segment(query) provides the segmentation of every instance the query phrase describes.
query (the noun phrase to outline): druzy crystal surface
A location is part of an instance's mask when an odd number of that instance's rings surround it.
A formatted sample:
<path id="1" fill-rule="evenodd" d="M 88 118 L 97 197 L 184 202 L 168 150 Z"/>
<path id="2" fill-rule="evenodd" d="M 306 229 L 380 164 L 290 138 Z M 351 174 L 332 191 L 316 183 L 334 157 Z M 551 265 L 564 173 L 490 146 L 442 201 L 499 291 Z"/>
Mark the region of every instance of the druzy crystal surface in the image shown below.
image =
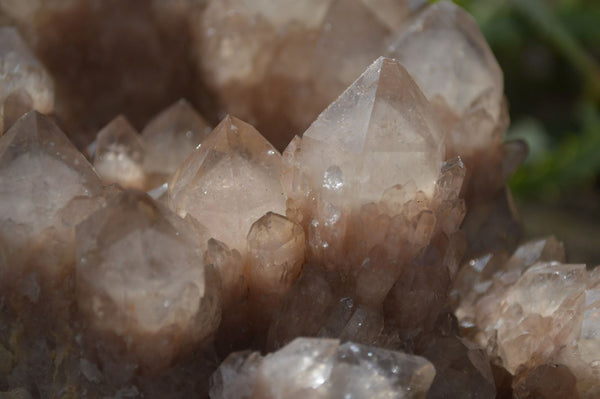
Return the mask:
<path id="1" fill-rule="evenodd" d="M 135 2 L 0 0 L 3 21 L 18 26 L 0 28 L 0 98 L 4 133 L 0 140 L 0 397 L 65 398 L 509 398 L 594 398 L 600 395 L 599 271 L 567 262 L 562 244 L 552 237 L 515 246 L 519 239 L 516 211 L 504 182 L 527 153 L 522 142 L 503 142 L 502 134 L 508 123 L 501 70 L 472 18 L 453 3 L 385 0 L 270 1 L 254 0 L 191 0 Z M 94 165 L 72 144 L 54 121 L 61 124 Z"/>
<path id="2" fill-rule="evenodd" d="M 473 290 L 467 293 L 464 286 L 458 290 L 464 294 L 456 313 L 460 322 L 465 328 L 471 338 L 487 348 L 491 356 L 497 357 L 508 371 L 517 375 L 519 383 L 525 386 L 532 384 L 529 374 L 536 375 L 539 380 L 552 380 L 556 367 L 563 367 L 565 373 L 574 375 L 568 385 L 559 391 L 579 392 L 583 397 L 595 397 L 600 393 L 595 375 L 600 354 L 597 330 L 598 324 L 598 310 L 597 289 L 599 282 L 597 269 L 587 271 L 585 265 L 564 263 L 564 248 L 552 237 L 524 244 L 507 260 L 489 255 L 472 261 L 472 269 L 459 276 L 458 284 L 464 284 L 469 278 L 474 281 Z M 529 391 L 540 388 L 529 386 Z"/>

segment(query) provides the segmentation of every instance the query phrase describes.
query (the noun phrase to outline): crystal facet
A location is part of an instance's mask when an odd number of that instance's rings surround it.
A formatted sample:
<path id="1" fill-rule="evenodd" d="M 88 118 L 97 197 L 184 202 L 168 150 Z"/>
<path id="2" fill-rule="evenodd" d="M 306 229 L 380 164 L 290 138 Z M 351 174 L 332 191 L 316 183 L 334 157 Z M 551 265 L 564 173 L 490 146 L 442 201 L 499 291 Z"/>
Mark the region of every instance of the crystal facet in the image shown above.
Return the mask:
<path id="1" fill-rule="evenodd" d="M 142 131 L 142 139 L 146 153 L 144 168 L 149 175 L 154 176 L 153 186 L 157 186 L 167 179 L 204 139 L 210 131 L 210 127 L 186 100 L 179 100 L 154 118 L 148 124 Z"/>
<path id="2" fill-rule="evenodd" d="M 453 3 L 418 0 L 162 0 L 102 3 L 85 0 L 0 0 L 1 21 L 19 28 L 0 28 L 0 131 L 15 123 L 0 140 L 0 396 L 108 398 L 144 397 L 177 398 L 309 398 L 600 397 L 600 270 L 566 262 L 564 246 L 552 237 L 527 243 L 512 253 L 519 239 L 518 220 L 506 181 L 528 152 L 522 141 L 501 141 L 508 119 L 501 72 L 473 19 Z M 17 119 L 30 108 L 54 114 L 80 148 L 86 148 L 103 180 L 50 120 L 34 112 Z M 212 132 L 195 107 L 213 124 L 229 113 L 250 122 L 269 138 L 236 117 L 226 116 Z M 195 105 L 180 100 L 151 119 L 153 113 L 184 95 Z M 111 120 L 90 146 L 89 135 Z M 44 63 L 56 83 L 56 106 L 51 82 Z M 133 127 L 145 126 L 140 136 Z"/>
<path id="3" fill-rule="evenodd" d="M 0 229 L 0 241 L 6 242 L 8 263 L 14 271 L 19 271 L 25 262 L 43 268 L 47 266 L 54 273 L 63 266 L 63 262 L 70 262 L 71 253 L 68 249 L 72 242 L 70 227 L 63 224 L 60 211 L 74 198 L 80 196 L 90 197 L 101 194 L 102 190 L 101 182 L 91 166 L 53 122 L 34 110 L 19 119 L 0 140 Z M 42 253 L 47 255 L 39 257 L 40 261 L 27 261 L 33 254 L 38 256 Z M 53 237 L 59 241 L 52 244 Z"/>
<path id="4" fill-rule="evenodd" d="M 597 387 L 594 366 L 600 359 L 600 342 L 597 334 L 598 312 L 597 288 L 600 284 L 598 269 L 587 271 L 584 265 L 559 263 L 564 260 L 564 247 L 553 237 L 524 244 L 507 260 L 500 255 L 488 256 L 470 262 L 470 271 L 467 267 L 458 275 L 457 284 L 460 300 L 457 313 L 461 325 L 469 337 L 487 348 L 489 355 L 497 358 L 502 366 L 516 376 L 512 388 L 521 395 L 532 395 L 536 392 L 547 392 L 545 386 L 556 376 L 563 375 L 555 389 L 570 398 L 573 393 L 573 381 L 569 382 L 569 374 L 575 376 L 577 392 L 584 397 L 596 397 L 600 392 Z M 466 291 L 468 286 L 472 287 L 473 293 Z"/>
<path id="5" fill-rule="evenodd" d="M 417 189 L 431 195 L 443 158 L 443 147 L 440 130 L 428 102 L 410 76 L 400 64 L 390 59 L 379 58 L 332 104 L 322 113 L 303 135 L 301 154 L 302 163 L 311 167 L 306 172 L 313 187 L 323 186 L 333 196 L 337 193 L 353 194 L 360 203 L 379 200 L 386 189 L 397 184 L 405 184 L 413 180 Z"/>
<path id="6" fill-rule="evenodd" d="M 257 355 L 246 352 L 231 355 L 212 377 L 211 399 L 219 399 L 232 397 L 228 390 L 229 384 L 237 384 L 237 393 L 246 398 L 257 397 L 273 399 L 302 397 L 311 399 L 335 397 L 378 398 L 398 397 L 405 398 L 419 398 L 424 397 L 435 374 L 433 366 L 423 358 L 348 342 L 340 345 L 339 340 L 298 338 L 282 349 L 261 359 Z"/>
<path id="7" fill-rule="evenodd" d="M 169 185 L 169 201 L 173 209 L 181 216 L 189 214 L 203 224 L 210 230 L 212 237 L 224 242 L 230 248 L 245 252 L 246 246 L 246 236 L 252 224 L 267 212 L 284 213 L 285 207 L 285 199 L 279 178 L 282 166 L 281 155 L 251 126 L 236 118 L 227 116 L 180 167 L 173 177 Z"/>
<path id="8" fill-rule="evenodd" d="M 279 295 L 283 295 L 295 281 L 298 277 L 304 262 L 305 242 L 304 232 L 300 226 L 280 215 L 273 213 L 268 213 L 253 224 L 248 235 L 248 249 L 249 263 L 247 272 L 251 288 L 257 292 Z"/>
<path id="9" fill-rule="evenodd" d="M 149 366 L 158 359 L 173 358 L 187 344 L 205 339 L 217 329 L 220 318 L 220 295 L 214 270 L 204 265 L 196 233 L 186 222 L 141 192 L 126 190 L 92 215 L 77 227 L 77 276 L 78 306 L 94 330 L 112 333 L 126 341 L 136 337 L 128 345 L 144 365 Z M 146 343 L 148 339 L 154 339 L 158 342 L 149 347 Z"/>
<path id="10" fill-rule="evenodd" d="M 101 130 L 97 135 L 95 152 L 94 157 L 94 166 L 96 170 L 106 184 L 117 183 L 126 188 L 131 188 L 144 189 L 146 185 L 143 167 L 144 151 L 140 138 L 135 130 L 123 116 L 118 116 Z"/>
<path id="11" fill-rule="evenodd" d="M 483 114 L 496 123 L 500 118 L 502 105 L 503 77 L 499 66 L 473 18 L 458 6 L 443 0 L 425 9 L 422 13 L 417 14 L 411 22 L 402 28 L 390 44 L 389 56 L 399 60 L 406 68 L 435 107 L 446 107 L 458 119 L 465 118 L 472 110 L 480 108 Z M 459 151 L 457 155 L 466 155 L 461 152 L 487 144 L 491 131 L 452 131 L 448 138 L 452 151 Z M 423 52 L 425 46 L 429 49 Z"/>
<path id="12" fill-rule="evenodd" d="M 0 131 L 5 132 L 19 116 L 32 109 L 46 114 L 52 112 L 54 107 L 54 85 L 52 79 L 46 70 L 30 51 L 18 32 L 14 27 L 0 27 L 0 73 L 2 77 L 0 81 L 0 88 L 1 120 Z"/>
<path id="13" fill-rule="evenodd" d="M 410 12 L 419 8 L 423 1 L 355 0 L 340 0 L 306 1 L 299 4 L 292 0 L 285 0 L 273 4 L 260 1 L 229 0 L 225 1 L 209 1 L 206 10 L 194 27 L 194 35 L 198 43 L 196 58 L 202 70 L 208 77 L 208 85 L 216 91 L 225 110 L 253 123 L 279 149 L 283 149 L 293 135 L 305 130 L 319 112 L 338 96 L 377 57 L 384 54 L 386 41 L 392 32 L 402 25 Z"/>

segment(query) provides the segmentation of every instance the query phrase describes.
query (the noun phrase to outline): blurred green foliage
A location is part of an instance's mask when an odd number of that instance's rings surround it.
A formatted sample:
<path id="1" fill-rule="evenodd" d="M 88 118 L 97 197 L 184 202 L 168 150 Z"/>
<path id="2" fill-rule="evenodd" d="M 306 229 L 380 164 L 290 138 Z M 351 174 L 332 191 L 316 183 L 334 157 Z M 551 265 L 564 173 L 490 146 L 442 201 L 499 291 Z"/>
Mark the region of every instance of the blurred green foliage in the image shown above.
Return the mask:
<path id="1" fill-rule="evenodd" d="M 476 19 L 504 71 L 506 95 L 508 99 L 511 117 L 511 127 L 507 133 L 507 139 L 522 138 L 530 145 L 530 155 L 509 183 L 517 199 L 542 199 L 558 203 L 581 192 L 598 197 L 600 179 L 600 0 L 456 0 L 455 2 L 468 10 Z"/>

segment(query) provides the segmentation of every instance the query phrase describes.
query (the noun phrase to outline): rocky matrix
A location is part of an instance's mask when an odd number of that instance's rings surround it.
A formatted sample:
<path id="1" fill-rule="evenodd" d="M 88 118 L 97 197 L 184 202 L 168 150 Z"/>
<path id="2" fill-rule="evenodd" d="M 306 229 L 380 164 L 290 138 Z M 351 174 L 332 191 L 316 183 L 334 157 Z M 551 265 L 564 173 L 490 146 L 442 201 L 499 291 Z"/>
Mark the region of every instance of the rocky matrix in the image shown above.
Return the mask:
<path id="1" fill-rule="evenodd" d="M 0 30 L 0 325 L 0 398 L 597 398 L 600 394 L 600 273 L 566 261 L 563 245 L 551 237 L 519 245 L 518 218 L 504 183 L 527 153 L 522 142 L 502 142 L 508 122 L 501 70 L 472 18 L 453 3 L 389 0 L 266 1 L 256 0 L 191 0 L 131 2 L 0 0 L 3 26 Z M 98 132 L 94 140 L 86 139 L 93 128 Z"/>

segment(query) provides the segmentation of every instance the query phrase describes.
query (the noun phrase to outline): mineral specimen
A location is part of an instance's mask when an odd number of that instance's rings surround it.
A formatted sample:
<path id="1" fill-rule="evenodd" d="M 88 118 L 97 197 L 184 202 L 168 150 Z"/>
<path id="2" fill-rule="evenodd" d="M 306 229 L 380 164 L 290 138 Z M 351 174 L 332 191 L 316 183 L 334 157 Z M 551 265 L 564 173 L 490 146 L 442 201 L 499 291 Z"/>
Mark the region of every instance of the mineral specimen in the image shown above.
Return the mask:
<path id="1" fill-rule="evenodd" d="M 5 131 L 22 115 L 26 112 L 33 109 L 46 114 L 51 113 L 54 108 L 54 85 L 52 79 L 46 70 L 31 52 L 15 28 L 11 27 L 1 27 L 0 32 L 0 73 L 2 77 L 0 81 L 0 134 Z"/>
<path id="2" fill-rule="evenodd" d="M 462 252 L 462 236 L 458 229 L 464 215 L 464 203 L 459 197 L 465 171 L 459 158 L 442 166 L 444 149 L 439 127 L 428 102 L 406 71 L 398 62 L 380 57 L 333 103 L 321 114 L 300 139 L 292 141 L 284 155 L 286 165 L 284 184 L 288 197 L 288 216 L 303 226 L 307 234 L 308 261 L 334 274 L 322 280 L 332 293 L 331 302 L 348 296 L 357 306 L 348 313 L 343 329 L 348 339 L 373 344 L 387 339 L 382 337 L 384 325 L 394 326 L 395 334 L 402 342 L 431 328 L 444 304 L 451 280 Z M 302 304 L 292 299 L 283 305 L 288 319 L 296 312 L 303 314 Z M 287 327 L 280 324 L 273 326 L 272 336 L 285 341 Z M 319 304 L 325 320 L 338 317 L 324 304 Z M 320 326 L 315 326 L 313 334 L 325 327 L 326 321 Z M 368 325 L 377 326 L 370 331 Z"/>
<path id="3" fill-rule="evenodd" d="M 138 130 L 159 110 L 181 97 L 202 99 L 207 97 L 195 90 L 203 87 L 195 79 L 189 53 L 191 45 L 188 24 L 191 15 L 202 6 L 203 1 L 186 1 L 184 13 L 181 0 L 165 1 L 160 0 L 124 2 L 115 1 L 99 2 L 84 0 L 47 1 L 31 0 L 1 0 L 0 10 L 9 23 L 16 25 L 38 58 L 51 74 L 56 85 L 55 110 L 69 135 L 80 148 L 89 143 L 98 130 L 119 114 L 124 114 Z"/>
<path id="4" fill-rule="evenodd" d="M 390 38 L 387 56 L 397 59 L 403 64 L 430 101 L 443 129 L 446 147 L 446 159 L 459 155 L 466 166 L 466 173 L 463 194 L 469 209 L 463 228 L 469 241 L 468 254 L 480 256 L 491 246 L 501 249 L 513 250 L 518 238 L 517 216 L 511 205 L 510 194 L 503 190 L 504 181 L 524 158 L 527 150 L 517 142 L 502 147 L 503 132 L 509 123 L 503 96 L 503 76 L 499 66 L 473 18 L 459 7 L 449 2 L 441 1 L 426 8 L 411 19 Z M 432 51 L 421 51 L 424 45 L 431 47 Z M 486 223 L 492 219 L 495 223 Z M 485 169 L 479 166 L 485 164 Z"/>
<path id="5" fill-rule="evenodd" d="M 506 123 L 502 118 L 503 106 L 503 76 L 499 66 L 472 17 L 459 7 L 449 2 L 438 2 L 416 16 L 392 38 L 388 54 L 403 64 L 431 102 L 443 121 L 448 145 L 448 155 L 469 158 L 486 149 L 498 149 Z M 424 44 L 432 51 L 422 51 Z"/>
<path id="6" fill-rule="evenodd" d="M 353 209 L 367 202 L 379 200 L 386 189 L 398 184 L 405 185 L 412 183 L 415 191 L 422 191 L 431 197 L 434 183 L 441 166 L 444 148 L 440 130 L 427 101 L 408 73 L 401 64 L 390 59 L 379 58 L 333 103 L 322 113 L 303 135 L 298 163 L 304 166 L 304 173 L 310 185 L 332 198 L 331 202 L 338 203 L 345 194 L 355 201 L 350 205 Z M 384 165 L 388 169 L 387 173 L 380 173 Z"/>
<path id="7" fill-rule="evenodd" d="M 17 277 L 31 272 L 38 290 L 43 281 L 37 281 L 36 275 L 44 276 L 40 280 L 58 278 L 68 271 L 63 268 L 70 264 L 72 255 L 69 250 L 72 246 L 71 226 L 65 224 L 63 218 L 72 208 L 64 210 L 71 200 L 81 196 L 88 197 L 99 195 L 102 191 L 101 182 L 91 166 L 53 122 L 35 111 L 31 111 L 19 119 L 0 139 L 0 173 L 1 177 L 0 192 L 0 240 L 5 248 L 6 267 L 8 269 L 0 282 L 5 286 L 13 278 L 15 283 L 21 280 Z M 32 299 L 36 300 L 37 296 L 28 291 Z"/>
<path id="8" fill-rule="evenodd" d="M 200 342 L 214 332 L 218 326 L 220 318 L 220 294 L 214 269 L 204 266 L 199 238 L 187 223 L 146 195 L 135 191 L 124 191 L 99 210 L 77 226 L 76 254 L 77 258 L 77 301 L 80 311 L 87 317 L 92 328 L 109 336 L 114 334 L 125 342 L 128 352 L 135 355 L 143 366 L 150 367 L 167 364 L 186 344 Z"/>
<path id="9" fill-rule="evenodd" d="M 231 354 L 213 375 L 210 395 L 212 399 L 245 398 L 258 397 L 267 399 L 292 398 L 308 398 L 312 399 L 337 397 L 376 398 L 396 397 L 401 398 L 424 398 L 435 374 L 434 368 L 426 359 L 397 352 L 351 343 L 340 344 L 339 340 L 298 338 L 280 350 L 263 358 L 256 353 L 244 352 Z"/>
<path id="10" fill-rule="evenodd" d="M 237 118 L 227 116 L 177 170 L 169 182 L 169 204 L 182 217 L 189 214 L 207 227 L 211 233 L 212 237 L 224 242 L 231 248 L 246 252 L 246 236 L 252 224 L 267 212 L 285 213 L 285 199 L 279 178 L 282 167 L 281 155 L 251 126 Z"/>
<path id="11" fill-rule="evenodd" d="M 325 107 L 353 82 L 372 61 L 385 52 L 385 39 L 402 23 L 409 13 L 422 5 L 422 1 L 405 2 L 358 0 L 335 0 L 299 2 L 291 0 L 280 1 L 275 4 L 259 1 L 229 0 L 225 1 L 209 1 L 205 11 L 192 30 L 198 44 L 196 52 L 197 63 L 208 77 L 207 83 L 217 94 L 226 111 L 252 123 L 279 149 L 283 149 L 294 134 L 301 133 Z"/>
<path id="12" fill-rule="evenodd" d="M 146 154 L 144 165 L 144 170 L 151 178 L 150 186 L 155 187 L 165 182 L 168 178 L 202 141 L 211 130 L 209 126 L 186 100 L 179 100 L 150 121 L 142 131 L 142 138 Z"/>
<path id="13" fill-rule="evenodd" d="M 99 132 L 95 143 L 94 160 L 94 167 L 102 179 L 105 184 L 117 183 L 124 187 L 143 189 L 146 187 L 146 176 L 143 169 L 144 149 L 136 131 L 123 116 L 118 116 Z"/>
<path id="14" fill-rule="evenodd" d="M 596 331 L 597 303 L 594 296 L 598 280 L 597 270 L 588 273 L 584 265 L 565 264 L 563 247 L 554 237 L 522 245 L 509 260 L 489 255 L 481 259 L 472 260 L 470 268 L 463 269 L 457 281 L 462 297 L 457 312 L 459 319 L 471 338 L 487 348 L 490 355 L 497 359 L 500 364 L 518 377 L 514 384 L 515 390 L 535 392 L 543 387 L 558 371 L 556 367 L 564 369 L 567 375 L 573 374 L 576 380 L 577 390 L 583 397 L 596 397 L 599 393 L 595 377 L 595 366 L 600 358 Z M 574 389 L 567 384 L 561 397 L 575 397 Z M 466 290 L 467 285 L 473 287 L 471 292 Z M 522 392 L 519 397 L 526 397 Z"/>
<path id="15" fill-rule="evenodd" d="M 29 108 L 56 115 L 82 149 L 90 143 L 83 133 L 101 129 L 90 148 L 95 170 L 50 119 L 34 111 L 22 116 L 0 139 L 0 397 L 156 398 L 312 398 L 599 397 L 600 338 L 598 334 L 600 271 L 566 263 L 563 245 L 552 238 L 527 243 L 511 254 L 518 237 L 516 212 L 504 183 L 527 152 L 522 142 L 501 143 L 507 122 L 501 71 L 473 20 L 457 6 L 444 1 L 425 6 L 423 1 L 369 0 L 286 1 L 240 0 L 195 0 L 127 2 L 0 0 L 3 21 L 15 23 L 56 80 L 57 106 L 52 105 L 52 79 L 12 28 L 0 28 L 0 99 L 4 129 Z M 193 101 L 179 100 L 147 122 L 157 110 L 184 95 Z"/>

